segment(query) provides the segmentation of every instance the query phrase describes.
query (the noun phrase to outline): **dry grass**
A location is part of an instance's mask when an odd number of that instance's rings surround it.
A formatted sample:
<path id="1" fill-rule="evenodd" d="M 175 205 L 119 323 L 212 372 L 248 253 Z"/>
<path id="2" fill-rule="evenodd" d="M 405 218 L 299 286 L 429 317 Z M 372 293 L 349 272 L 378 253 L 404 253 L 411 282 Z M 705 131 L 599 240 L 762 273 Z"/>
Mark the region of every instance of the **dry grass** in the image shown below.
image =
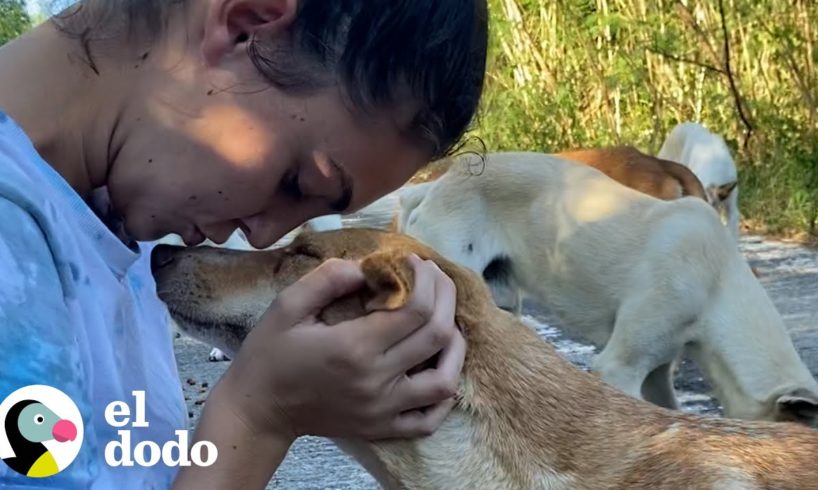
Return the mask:
<path id="1" fill-rule="evenodd" d="M 556 151 L 627 143 L 654 154 L 672 126 L 681 121 L 698 121 L 724 136 L 736 158 L 741 180 L 740 206 L 744 215 L 771 233 L 803 233 L 816 237 L 818 224 L 818 52 L 816 45 L 818 3 L 811 0 L 556 0 L 491 0 L 492 39 L 489 75 L 478 126 L 473 134 L 484 140 L 489 151 L 508 150 Z"/>

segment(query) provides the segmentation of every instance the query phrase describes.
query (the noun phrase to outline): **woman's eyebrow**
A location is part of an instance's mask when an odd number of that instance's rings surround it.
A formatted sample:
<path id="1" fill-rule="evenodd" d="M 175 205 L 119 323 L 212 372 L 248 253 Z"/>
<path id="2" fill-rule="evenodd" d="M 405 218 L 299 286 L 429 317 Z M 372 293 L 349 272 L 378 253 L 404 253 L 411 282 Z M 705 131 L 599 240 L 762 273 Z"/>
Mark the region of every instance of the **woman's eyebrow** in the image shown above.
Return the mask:
<path id="1" fill-rule="evenodd" d="M 349 207 L 353 197 L 354 191 L 354 183 L 351 177 L 341 165 L 331 158 L 329 160 L 340 176 L 341 192 L 341 196 L 330 204 L 331 209 L 336 212 L 341 213 Z"/>

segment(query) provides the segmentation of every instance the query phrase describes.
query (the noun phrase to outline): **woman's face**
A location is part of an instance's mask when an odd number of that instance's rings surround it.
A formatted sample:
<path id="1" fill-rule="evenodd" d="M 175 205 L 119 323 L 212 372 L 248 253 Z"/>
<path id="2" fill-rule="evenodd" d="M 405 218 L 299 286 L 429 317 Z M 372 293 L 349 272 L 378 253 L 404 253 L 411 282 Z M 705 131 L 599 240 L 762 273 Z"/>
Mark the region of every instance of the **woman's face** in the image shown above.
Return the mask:
<path id="1" fill-rule="evenodd" d="M 207 238 L 221 243 L 236 229 L 241 227 L 254 247 L 266 247 L 308 219 L 321 215 L 353 211 L 400 186 L 429 159 L 417 145 L 412 145 L 399 128 L 408 124 L 409 110 L 367 117 L 351 112 L 337 90 L 331 89 L 309 96 L 294 96 L 272 87 L 260 77 L 246 54 L 239 50 L 215 64 L 161 60 L 141 75 L 145 81 L 127 104 L 113 137 L 113 158 L 107 182 L 112 203 L 124 219 L 127 232 L 137 240 L 154 240 L 172 232 L 181 235 L 189 245 Z"/>

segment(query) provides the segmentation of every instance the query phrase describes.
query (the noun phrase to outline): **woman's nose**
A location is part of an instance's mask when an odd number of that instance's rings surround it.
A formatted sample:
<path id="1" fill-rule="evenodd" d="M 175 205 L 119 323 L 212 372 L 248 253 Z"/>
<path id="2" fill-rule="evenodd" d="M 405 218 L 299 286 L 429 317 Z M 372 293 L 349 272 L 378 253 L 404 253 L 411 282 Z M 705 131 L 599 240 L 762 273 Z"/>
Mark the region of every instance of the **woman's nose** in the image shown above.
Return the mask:
<path id="1" fill-rule="evenodd" d="M 243 220 L 244 225 L 242 228 L 249 243 L 256 249 L 266 249 L 270 247 L 280 239 L 288 232 L 298 226 L 295 224 L 289 229 L 287 223 L 293 221 L 287 217 L 283 219 L 265 215 L 259 215 Z"/>

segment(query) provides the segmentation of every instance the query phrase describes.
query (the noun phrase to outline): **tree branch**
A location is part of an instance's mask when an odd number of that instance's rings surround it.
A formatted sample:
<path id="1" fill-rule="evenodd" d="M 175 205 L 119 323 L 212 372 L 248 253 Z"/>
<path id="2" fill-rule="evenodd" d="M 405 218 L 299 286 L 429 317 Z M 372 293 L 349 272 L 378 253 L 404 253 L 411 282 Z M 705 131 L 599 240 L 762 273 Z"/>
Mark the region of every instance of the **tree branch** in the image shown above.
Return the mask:
<path id="1" fill-rule="evenodd" d="M 651 47 L 647 47 L 646 50 L 652 53 L 677 62 L 695 65 L 705 69 L 722 75 L 726 75 L 725 70 L 715 66 L 697 60 L 680 57 L 676 55 L 655 49 Z"/>
<path id="2" fill-rule="evenodd" d="M 691 10 L 689 6 L 685 4 L 682 0 L 678 0 L 677 9 L 680 9 L 684 13 L 681 16 L 686 23 L 693 29 L 701 43 L 711 55 L 714 60 L 720 60 L 718 55 L 710 40 L 697 21 L 694 14 Z"/>
<path id="3" fill-rule="evenodd" d="M 724 9 L 723 0 L 718 0 L 718 4 L 721 21 L 721 25 L 724 39 L 724 59 L 725 73 L 729 81 L 730 87 L 739 116 L 746 129 L 743 147 L 746 149 L 753 131 L 753 127 L 749 121 L 747 114 L 745 112 L 741 97 L 731 69 L 730 58 L 730 48 L 729 35 L 726 23 L 726 17 Z"/>

